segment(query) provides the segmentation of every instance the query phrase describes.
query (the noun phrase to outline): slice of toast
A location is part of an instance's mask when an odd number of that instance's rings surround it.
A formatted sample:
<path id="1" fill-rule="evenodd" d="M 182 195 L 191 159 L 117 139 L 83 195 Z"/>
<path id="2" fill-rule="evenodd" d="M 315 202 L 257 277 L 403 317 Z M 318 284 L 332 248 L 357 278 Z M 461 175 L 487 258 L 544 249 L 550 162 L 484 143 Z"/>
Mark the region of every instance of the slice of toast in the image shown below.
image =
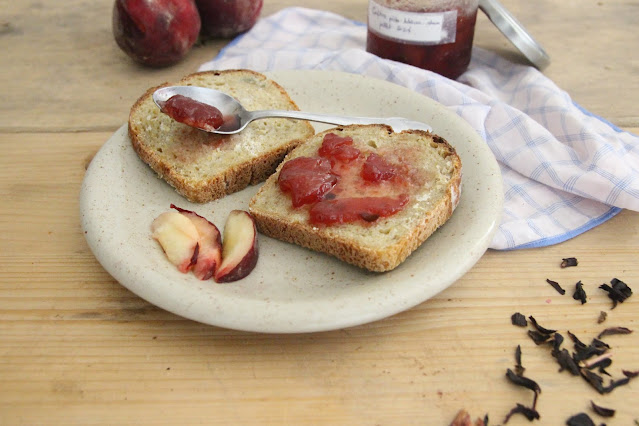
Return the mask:
<path id="1" fill-rule="evenodd" d="M 413 130 L 394 133 L 390 127 L 383 125 L 350 125 L 327 130 L 311 137 L 287 156 L 274 175 L 270 177 L 250 201 L 249 210 L 255 218 L 259 231 L 266 235 L 334 256 L 346 262 L 371 271 L 381 272 L 395 269 L 438 228 L 450 218 L 460 199 L 461 187 L 461 161 L 454 148 L 442 138 L 428 132 Z M 278 183 L 278 177 L 283 166 L 287 161 L 301 156 L 310 157 L 317 156 L 324 137 L 328 133 L 352 137 L 354 146 L 367 155 L 373 152 L 394 163 L 407 165 L 418 178 L 411 189 L 408 203 L 398 212 L 390 216 L 378 218 L 372 222 L 361 221 L 331 225 L 316 225 L 309 223 L 309 206 L 294 208 L 290 196 L 281 190 Z"/>
<path id="2" fill-rule="evenodd" d="M 256 184 L 263 181 L 272 174 L 285 155 L 303 140 L 316 132 L 307 121 L 278 118 L 253 121 L 244 131 L 234 135 L 216 135 L 179 123 L 161 112 L 152 99 L 152 93 L 160 86 L 151 88 L 136 101 L 131 110 L 129 118 L 129 134 L 133 147 L 141 159 L 146 163 L 163 179 L 190 201 L 204 203 L 243 189 L 250 184 Z M 273 109 L 298 110 L 297 106 L 282 87 L 262 74 L 249 70 L 204 71 L 186 76 L 174 85 L 189 85 L 213 88 L 224 92 L 239 100 L 247 110 Z"/>

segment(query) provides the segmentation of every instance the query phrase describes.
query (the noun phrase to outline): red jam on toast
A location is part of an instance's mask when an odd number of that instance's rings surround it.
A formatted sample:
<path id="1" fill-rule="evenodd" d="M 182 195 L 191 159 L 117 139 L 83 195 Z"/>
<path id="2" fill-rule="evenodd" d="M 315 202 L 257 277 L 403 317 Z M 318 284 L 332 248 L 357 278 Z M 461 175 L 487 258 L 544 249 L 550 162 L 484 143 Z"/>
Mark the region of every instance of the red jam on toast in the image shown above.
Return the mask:
<path id="1" fill-rule="evenodd" d="M 409 195 L 414 176 L 406 163 L 389 159 L 372 151 L 363 151 L 353 146 L 353 139 L 349 137 L 342 137 L 332 133 L 327 133 L 316 157 L 298 157 L 287 162 L 282 167 L 278 180 L 280 189 L 291 196 L 293 206 L 297 208 L 307 205 L 310 223 L 318 225 L 330 225 L 357 222 L 373 222 L 382 217 L 388 217 L 400 211 L 409 202 Z"/>

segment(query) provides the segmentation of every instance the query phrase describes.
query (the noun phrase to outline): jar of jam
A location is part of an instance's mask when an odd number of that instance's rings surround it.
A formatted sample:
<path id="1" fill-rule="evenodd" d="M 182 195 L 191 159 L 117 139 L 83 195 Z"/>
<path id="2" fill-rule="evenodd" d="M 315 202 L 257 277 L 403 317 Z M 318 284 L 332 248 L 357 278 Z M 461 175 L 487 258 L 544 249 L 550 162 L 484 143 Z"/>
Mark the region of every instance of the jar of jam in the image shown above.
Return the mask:
<path id="1" fill-rule="evenodd" d="M 367 51 L 383 58 L 402 62 L 435 72 L 452 79 L 459 77 L 467 68 L 470 62 L 479 0 L 369 0 L 368 17 Z"/>

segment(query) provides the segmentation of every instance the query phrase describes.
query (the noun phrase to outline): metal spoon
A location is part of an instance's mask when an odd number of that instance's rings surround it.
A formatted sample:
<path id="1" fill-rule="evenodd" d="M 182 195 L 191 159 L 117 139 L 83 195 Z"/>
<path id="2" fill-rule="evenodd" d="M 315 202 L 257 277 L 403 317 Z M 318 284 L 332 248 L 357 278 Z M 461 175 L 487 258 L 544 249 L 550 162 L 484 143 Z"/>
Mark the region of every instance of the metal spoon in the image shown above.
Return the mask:
<path id="1" fill-rule="evenodd" d="M 272 110 L 248 111 L 234 98 L 218 90 L 194 86 L 168 86 L 156 90 L 153 94 L 153 101 L 161 108 L 164 102 L 175 95 L 181 95 L 215 107 L 225 116 L 225 124 L 217 129 L 201 129 L 212 133 L 223 134 L 234 134 L 240 132 L 253 120 L 277 117 L 298 119 L 337 125 L 362 124 L 385 124 L 391 126 L 395 132 L 412 129 L 432 131 L 431 127 L 421 122 L 414 121 L 399 117 L 374 118 L 370 117 L 349 117 L 284 110 Z M 226 123 L 235 123 L 229 125 Z"/>

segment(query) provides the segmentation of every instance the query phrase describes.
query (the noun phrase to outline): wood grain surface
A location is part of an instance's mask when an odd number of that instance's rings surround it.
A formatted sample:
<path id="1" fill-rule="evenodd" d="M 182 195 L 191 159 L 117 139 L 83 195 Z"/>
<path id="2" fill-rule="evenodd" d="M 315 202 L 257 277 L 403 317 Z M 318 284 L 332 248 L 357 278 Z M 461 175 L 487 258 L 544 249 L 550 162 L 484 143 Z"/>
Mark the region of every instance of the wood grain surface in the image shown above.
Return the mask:
<path id="1" fill-rule="evenodd" d="M 631 425 L 639 422 L 639 379 L 606 395 L 597 394 L 583 379 L 560 372 L 546 345 L 536 346 L 523 329 L 510 324 L 514 311 L 533 316 L 544 326 L 574 333 L 587 343 L 606 327 L 621 326 L 635 330 L 632 334 L 607 337 L 615 360 L 608 371 L 617 379 L 623 370 L 639 371 L 639 295 L 614 308 L 598 285 L 619 277 L 639 293 L 639 212 L 624 211 L 606 223 L 567 242 L 546 248 L 504 252 L 489 250 L 467 274 L 447 290 L 419 306 L 384 320 L 343 330 L 309 334 L 276 335 L 240 332 L 199 324 L 161 310 L 132 294 L 106 273 L 89 250 L 80 227 L 78 196 L 85 169 L 101 145 L 126 121 L 130 105 L 148 87 L 195 71 L 201 63 L 214 57 L 227 41 L 210 42 L 196 47 L 182 63 L 166 69 L 147 69 L 134 64 L 116 47 L 111 31 L 112 0 L 0 1 L 0 37 L 2 97 L 0 104 L 0 405 L 1 425 L 240 424 L 299 425 L 447 425 L 462 407 L 476 417 L 489 416 L 491 425 L 500 424 L 515 403 L 531 404 L 532 392 L 509 384 L 504 373 L 515 365 L 514 349 L 521 344 L 525 374 L 540 384 L 538 425 L 562 425 L 572 415 L 586 411 L 598 424 Z M 638 1 L 624 0 L 540 0 L 533 2 L 502 0 L 508 8 L 546 48 L 553 61 L 545 73 L 583 107 L 629 132 L 639 133 L 639 64 Z M 486 18 L 480 15 L 475 44 L 521 62 L 518 52 Z M 364 22 L 366 15 L 366 1 L 308 0 L 303 6 L 327 10 Z M 614 418 L 604 419 L 590 410 L 591 401 L 617 410 Z M 578 280 L 584 283 L 589 300 L 584 306 L 570 296 Z M 265 0 L 264 17 L 296 2 Z M 578 257 L 578 267 L 560 269 L 561 258 Z M 546 279 L 558 280 L 568 292 L 562 296 L 546 283 Z M 529 424 L 523 417 L 514 416 L 508 425 Z M 605 323 L 597 323 L 602 310 L 608 315 Z"/>

